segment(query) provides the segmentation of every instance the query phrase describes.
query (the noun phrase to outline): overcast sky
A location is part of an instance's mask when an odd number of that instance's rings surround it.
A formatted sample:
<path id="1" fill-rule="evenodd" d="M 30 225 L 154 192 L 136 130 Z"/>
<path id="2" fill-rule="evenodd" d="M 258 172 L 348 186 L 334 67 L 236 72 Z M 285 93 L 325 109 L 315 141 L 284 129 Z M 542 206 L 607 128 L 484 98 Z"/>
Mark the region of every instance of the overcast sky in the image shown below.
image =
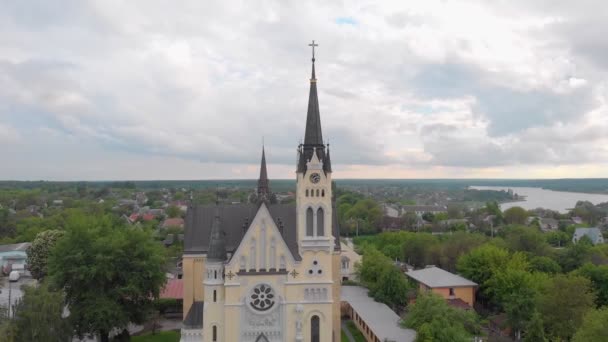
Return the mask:
<path id="1" fill-rule="evenodd" d="M 310 74 L 310 40 L 316 39 L 319 97 L 324 138 L 331 144 L 334 178 L 547 178 L 608 176 L 608 1 L 448 1 L 317 1 L 200 1 L 32 0 L 24 1 L 0 0 L 0 179 L 33 180 L 180 179 L 256 178 L 264 137 L 271 178 L 294 178 L 297 146 L 304 133 Z"/>

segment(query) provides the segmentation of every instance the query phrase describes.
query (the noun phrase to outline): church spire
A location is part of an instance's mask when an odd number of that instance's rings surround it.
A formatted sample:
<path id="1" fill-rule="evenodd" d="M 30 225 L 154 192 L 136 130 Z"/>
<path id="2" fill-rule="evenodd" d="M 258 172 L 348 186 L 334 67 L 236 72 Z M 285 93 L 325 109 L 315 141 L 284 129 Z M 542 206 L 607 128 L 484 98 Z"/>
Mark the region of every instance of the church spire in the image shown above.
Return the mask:
<path id="1" fill-rule="evenodd" d="M 311 46 L 313 50 L 312 65 L 312 70 L 310 82 L 310 86 L 308 107 L 306 125 L 304 143 L 306 145 L 322 145 L 323 143 L 319 107 L 317 91 L 315 69 L 315 61 L 314 48 L 319 45 L 313 41 L 309 46 Z"/>
<path id="2" fill-rule="evenodd" d="M 207 260 L 212 261 L 223 261 L 227 260 L 224 231 L 222 230 L 219 212 L 219 207 L 217 203 L 216 204 L 215 214 L 211 229 L 211 233 L 208 252 L 207 255 Z"/>
<path id="3" fill-rule="evenodd" d="M 263 145 L 260 171 L 260 175 L 258 181 L 258 187 L 257 189 L 258 199 L 269 199 L 270 197 L 269 180 L 268 180 L 266 163 L 265 152 L 264 146 Z"/>
<path id="4" fill-rule="evenodd" d="M 300 145 L 298 152 L 299 158 L 297 168 L 297 172 L 305 172 L 307 168 L 307 162 L 310 161 L 315 153 L 320 161 L 324 163 L 323 171 L 327 172 L 331 172 L 331 167 L 328 168 L 324 165 L 330 165 L 329 157 L 326 154 L 326 150 L 323 141 L 319 105 L 317 90 L 317 82 L 315 70 L 315 49 L 318 45 L 314 40 L 308 45 L 312 47 L 312 67 L 307 115 L 304 140 L 304 143 Z"/>

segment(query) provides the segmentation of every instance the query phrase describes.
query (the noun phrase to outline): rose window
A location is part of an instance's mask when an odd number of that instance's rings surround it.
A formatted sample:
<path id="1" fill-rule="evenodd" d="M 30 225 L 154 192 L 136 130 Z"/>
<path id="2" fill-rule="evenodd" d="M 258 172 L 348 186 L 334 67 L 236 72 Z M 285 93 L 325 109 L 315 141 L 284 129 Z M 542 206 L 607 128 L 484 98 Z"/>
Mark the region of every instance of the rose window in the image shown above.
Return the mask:
<path id="1" fill-rule="evenodd" d="M 271 308 L 275 303 L 275 294 L 273 290 L 269 285 L 262 284 L 255 287 L 252 292 L 250 296 L 250 305 L 255 309 L 259 311 L 265 311 Z"/>

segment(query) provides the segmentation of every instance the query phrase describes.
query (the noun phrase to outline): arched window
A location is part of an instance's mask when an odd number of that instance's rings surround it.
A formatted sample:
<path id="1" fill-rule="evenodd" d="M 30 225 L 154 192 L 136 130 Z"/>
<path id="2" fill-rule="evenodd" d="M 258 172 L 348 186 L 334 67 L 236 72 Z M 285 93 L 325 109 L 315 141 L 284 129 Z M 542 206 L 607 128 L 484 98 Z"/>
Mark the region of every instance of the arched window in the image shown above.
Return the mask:
<path id="1" fill-rule="evenodd" d="M 212 328 L 212 340 L 213 342 L 217 342 L 217 326 L 214 325 Z"/>
<path id="2" fill-rule="evenodd" d="M 311 342 L 320 342 L 320 322 L 319 317 L 315 315 L 311 319 Z"/>
<path id="3" fill-rule="evenodd" d="M 217 279 L 217 270 L 214 270 L 214 279 Z"/>
<path id="4" fill-rule="evenodd" d="M 324 236 L 324 212 L 322 208 L 319 208 L 317 211 L 317 236 Z"/>
<path id="5" fill-rule="evenodd" d="M 306 220 L 306 236 L 313 236 L 313 225 L 314 215 L 312 207 L 307 209 Z"/>
<path id="6" fill-rule="evenodd" d="M 321 196 L 324 197 L 325 196 L 325 192 L 323 188 L 321 191 Z"/>
<path id="7" fill-rule="evenodd" d="M 213 290 L 213 302 L 217 302 L 217 291 L 215 290 Z"/>
<path id="8" fill-rule="evenodd" d="M 305 194 L 306 197 L 309 197 L 309 191 L 310 190 L 306 189 Z"/>
<path id="9" fill-rule="evenodd" d="M 319 197 L 319 189 L 316 189 L 316 197 Z"/>

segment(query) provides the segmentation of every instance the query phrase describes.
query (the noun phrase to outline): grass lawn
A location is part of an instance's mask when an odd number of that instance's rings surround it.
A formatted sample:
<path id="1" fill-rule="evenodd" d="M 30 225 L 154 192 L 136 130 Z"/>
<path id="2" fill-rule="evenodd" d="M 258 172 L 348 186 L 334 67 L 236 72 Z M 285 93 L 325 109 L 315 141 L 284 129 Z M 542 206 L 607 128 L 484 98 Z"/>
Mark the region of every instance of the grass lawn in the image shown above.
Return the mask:
<path id="1" fill-rule="evenodd" d="M 348 338 L 343 330 L 341 330 L 341 342 L 350 342 Z"/>
<path id="2" fill-rule="evenodd" d="M 155 336 L 150 333 L 145 335 L 131 337 L 131 342 L 179 342 L 180 338 L 180 332 L 174 331 L 164 331 L 162 332 L 158 332 Z"/>
<path id="3" fill-rule="evenodd" d="M 366 342 L 366 340 L 363 334 L 359 331 L 354 322 L 349 320 L 349 321 L 346 322 L 346 326 L 353 336 L 356 342 Z"/>

